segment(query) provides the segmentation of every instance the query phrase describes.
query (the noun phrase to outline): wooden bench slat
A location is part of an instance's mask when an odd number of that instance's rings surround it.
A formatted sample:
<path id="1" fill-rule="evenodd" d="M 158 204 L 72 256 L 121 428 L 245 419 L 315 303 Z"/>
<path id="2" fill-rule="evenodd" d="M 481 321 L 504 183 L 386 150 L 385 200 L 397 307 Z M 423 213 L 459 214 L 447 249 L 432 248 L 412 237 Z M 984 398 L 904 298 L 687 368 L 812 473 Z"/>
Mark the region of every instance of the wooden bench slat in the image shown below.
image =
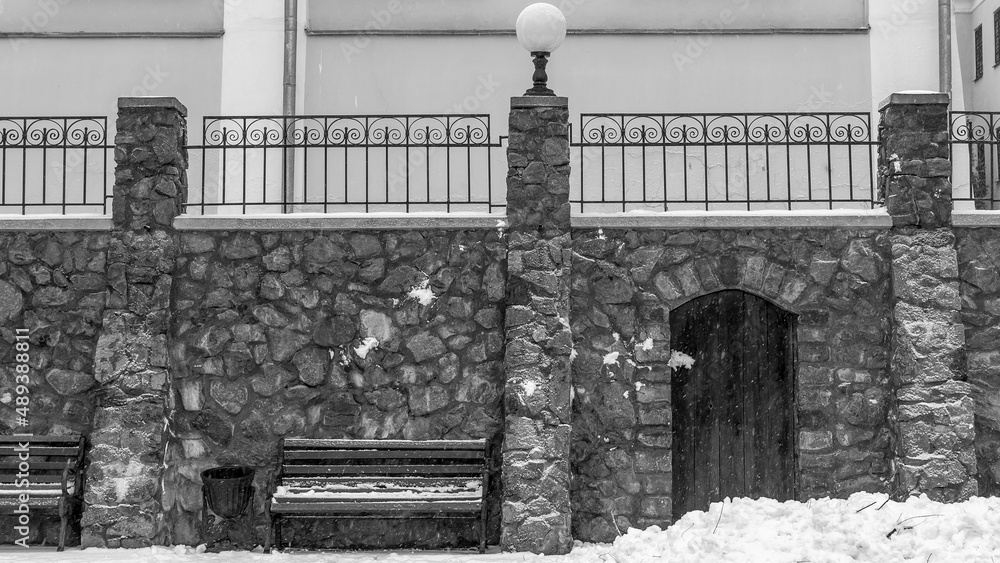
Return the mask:
<path id="1" fill-rule="evenodd" d="M 36 474 L 32 473 L 30 476 L 29 481 L 33 485 L 39 483 L 62 483 L 62 474 Z M 12 474 L 7 474 L 5 475 L 0 475 L 0 487 L 5 487 L 15 482 L 16 477 Z"/>
<path id="2" fill-rule="evenodd" d="M 0 488 L 0 498 L 19 497 L 22 493 L 26 493 L 33 499 L 37 497 L 49 497 L 54 496 L 58 497 L 62 494 L 61 485 L 50 488 L 42 488 L 36 487 L 16 489 L 17 488 Z M 72 491 L 72 485 L 68 488 Z"/>
<path id="3" fill-rule="evenodd" d="M 283 470 L 286 475 L 349 475 L 353 474 L 404 475 L 424 474 L 429 475 L 480 474 L 483 470 L 483 466 L 471 465 L 285 465 Z"/>
<path id="4" fill-rule="evenodd" d="M 323 484 L 342 484 L 349 485 L 353 484 L 366 485 L 377 482 L 381 483 L 390 482 L 403 486 L 420 484 L 421 485 L 460 486 L 472 481 L 479 482 L 479 476 L 473 477 L 460 477 L 438 476 L 425 477 L 421 476 L 375 476 L 367 477 L 362 475 L 358 476 L 343 476 L 316 475 L 312 476 L 303 476 L 292 478 L 286 478 L 284 482 L 304 482 L 313 481 Z"/>
<path id="5" fill-rule="evenodd" d="M 286 502 L 372 502 L 413 501 L 417 502 L 430 501 L 472 501 L 479 502 L 482 498 L 482 491 L 434 492 L 415 491 L 411 489 L 404 490 L 352 491 L 325 491 L 312 494 L 297 492 L 280 494 L 276 493 L 273 497 L 275 501 Z"/>
<path id="6" fill-rule="evenodd" d="M 422 501 L 366 502 L 336 502 L 288 503 L 272 501 L 270 505 L 271 512 L 276 513 L 350 514 L 375 512 L 384 513 L 388 511 L 395 512 L 464 512 L 474 513 L 480 511 L 481 503 L 478 499 L 468 501 Z"/>
<path id="7" fill-rule="evenodd" d="M 318 482 L 314 479 L 285 479 L 283 485 L 286 489 L 342 492 L 340 491 L 372 491 L 379 492 L 402 491 L 427 490 L 432 488 L 445 491 L 471 491 L 481 489 L 482 485 L 480 480 L 457 483 L 435 483 L 423 481 L 418 483 L 389 483 L 384 481 L 374 481 L 359 483 L 343 483 L 339 482 L 331 483 Z M 474 487 L 469 487 L 468 483 L 473 483 Z"/>
<path id="8" fill-rule="evenodd" d="M 387 451 L 371 450 L 298 450 L 294 451 L 286 451 L 284 455 L 286 459 L 300 460 L 305 459 L 479 459 L 484 458 L 484 452 L 479 450 L 448 450 L 444 451 L 424 450 L 391 450 Z"/>
<path id="9" fill-rule="evenodd" d="M 479 449 L 486 450 L 486 440 L 435 440 L 421 441 L 399 440 L 345 440 L 286 438 L 284 441 L 286 453 L 296 449 L 375 449 L 379 450 L 398 449 L 417 449 L 460 450 Z"/>
<path id="10" fill-rule="evenodd" d="M 59 497 L 32 497 L 27 504 L 33 510 L 38 508 L 53 507 L 57 507 L 58 505 Z M 12 497 L 0 497 L 0 508 L 16 508 L 21 504 L 18 498 Z"/>
<path id="11" fill-rule="evenodd" d="M 11 443 L 21 443 L 26 442 L 33 445 L 54 444 L 79 444 L 80 440 L 79 436 L 36 435 L 35 435 L 0 435 L 0 444 Z"/>
<path id="12" fill-rule="evenodd" d="M 66 461 L 45 462 L 39 461 L 34 461 L 29 459 L 27 463 L 29 463 L 31 472 L 39 470 L 63 470 L 67 465 Z M 0 461 L 0 470 L 17 470 L 21 462 L 15 461 Z M 70 461 L 69 466 L 71 469 L 75 467 L 75 463 Z"/>
<path id="13" fill-rule="evenodd" d="M 78 457 L 79 447 L 57 446 L 37 446 L 31 445 L 28 451 L 29 455 L 33 457 L 50 456 L 58 456 L 74 458 Z M 16 456 L 22 453 L 16 445 L 5 445 L 0 447 L 0 457 L 7 456 Z"/>

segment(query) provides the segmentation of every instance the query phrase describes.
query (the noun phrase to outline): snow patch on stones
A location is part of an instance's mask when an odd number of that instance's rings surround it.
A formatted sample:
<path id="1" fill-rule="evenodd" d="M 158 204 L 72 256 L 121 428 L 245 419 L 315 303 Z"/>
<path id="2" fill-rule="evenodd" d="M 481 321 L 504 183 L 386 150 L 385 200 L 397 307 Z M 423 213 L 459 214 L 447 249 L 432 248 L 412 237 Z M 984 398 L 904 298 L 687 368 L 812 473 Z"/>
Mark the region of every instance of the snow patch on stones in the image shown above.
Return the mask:
<path id="1" fill-rule="evenodd" d="M 436 298 L 429 286 L 429 279 L 425 279 L 419 284 L 410 289 L 407 295 L 408 298 L 416 299 L 422 306 L 428 306 L 432 304 Z"/>
<path id="2" fill-rule="evenodd" d="M 379 346 L 379 340 L 374 337 L 366 337 L 353 352 L 362 360 L 366 358 L 369 352 Z"/>

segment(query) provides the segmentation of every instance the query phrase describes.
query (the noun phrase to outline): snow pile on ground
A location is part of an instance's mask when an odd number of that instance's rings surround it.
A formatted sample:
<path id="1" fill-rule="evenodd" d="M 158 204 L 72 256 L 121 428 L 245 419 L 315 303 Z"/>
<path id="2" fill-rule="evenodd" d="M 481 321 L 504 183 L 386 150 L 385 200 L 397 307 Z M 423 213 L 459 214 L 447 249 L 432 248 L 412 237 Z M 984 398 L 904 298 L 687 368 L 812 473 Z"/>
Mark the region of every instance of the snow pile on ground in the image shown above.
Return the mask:
<path id="1" fill-rule="evenodd" d="M 259 552 L 202 553 L 203 548 L 151 548 L 135 550 L 73 549 L 58 554 L 51 548 L 24 548 L 7 546 L 0 548 L 0 561 L 29 560 L 35 563 L 91 563 L 96 561 L 139 563 L 178 563 L 189 561 L 212 563 L 542 563 L 752 563 L 834 562 L 915 563 L 1000 563 L 1000 498 L 975 498 L 967 502 L 947 505 L 930 501 L 925 497 L 911 498 L 904 503 L 890 502 L 884 494 L 857 493 L 845 500 L 822 499 L 803 503 L 740 499 L 713 504 L 708 511 L 690 512 L 668 529 L 629 530 L 612 544 L 578 544 L 568 556 L 542 556 L 525 553 L 497 553 L 495 547 L 485 556 L 469 551 L 296 552 L 265 555 Z"/>
<path id="2" fill-rule="evenodd" d="M 804 503 L 741 499 L 713 504 L 707 512 L 698 511 L 687 514 L 664 532 L 655 527 L 642 531 L 632 529 L 607 549 L 602 546 L 581 546 L 578 555 L 593 552 L 617 563 L 662 562 L 678 563 L 718 561 L 749 562 L 841 562 L 864 561 L 883 563 L 910 562 L 975 562 L 1000 563 L 1000 498 L 975 498 L 967 502 L 949 505 L 930 501 L 925 496 L 909 498 L 905 503 L 887 501 L 887 495 L 858 493 L 845 500 L 821 499 Z"/>

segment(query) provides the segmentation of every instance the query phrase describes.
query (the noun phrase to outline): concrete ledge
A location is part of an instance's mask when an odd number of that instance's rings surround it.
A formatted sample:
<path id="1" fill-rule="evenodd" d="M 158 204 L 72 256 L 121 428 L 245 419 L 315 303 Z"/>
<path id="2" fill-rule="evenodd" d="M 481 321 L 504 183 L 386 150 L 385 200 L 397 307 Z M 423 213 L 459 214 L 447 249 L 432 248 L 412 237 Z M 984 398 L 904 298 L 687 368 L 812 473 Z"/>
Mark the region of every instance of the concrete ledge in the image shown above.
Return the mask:
<path id="1" fill-rule="evenodd" d="M 941 104 L 946 105 L 950 103 L 950 95 L 946 93 L 923 91 L 909 91 L 905 92 L 899 92 L 891 94 L 878 105 L 879 112 L 890 105 L 918 105 Z"/>
<path id="2" fill-rule="evenodd" d="M 865 34 L 871 31 L 870 25 L 856 27 L 844 27 L 822 28 L 816 27 L 794 28 L 714 28 L 592 28 L 570 29 L 566 31 L 567 35 L 591 36 L 596 35 L 638 35 L 642 36 L 669 35 L 750 35 L 823 34 Z M 516 30 L 512 27 L 508 29 L 334 29 L 319 29 L 307 28 L 305 32 L 307 36 L 462 36 L 516 36 Z"/>
<path id="3" fill-rule="evenodd" d="M 109 231 L 113 229 L 113 222 L 110 216 L 98 215 L 50 215 L 13 216 L 0 216 L 0 231 Z"/>
<path id="4" fill-rule="evenodd" d="M 521 96 L 521 97 L 511 97 L 511 108 L 524 108 L 547 107 L 565 108 L 568 107 L 568 97 L 556 96 Z"/>
<path id="5" fill-rule="evenodd" d="M 955 210 L 952 214 L 952 227 L 1000 227 L 1000 210 Z"/>
<path id="6" fill-rule="evenodd" d="M 425 229 L 494 229 L 507 227 L 506 215 L 447 213 L 362 213 L 323 214 L 295 213 L 291 214 L 265 214 L 230 216 L 209 215 L 203 216 L 181 216 L 175 219 L 174 226 L 177 230 L 219 231 L 256 230 L 308 231 L 319 230 L 402 230 Z"/>
<path id="7" fill-rule="evenodd" d="M 178 99 L 173 97 L 151 96 L 145 97 L 123 97 L 118 99 L 118 109 L 125 109 L 151 108 L 164 109 L 174 109 L 181 113 L 183 117 L 187 117 L 187 108 Z"/>
<path id="8" fill-rule="evenodd" d="M 738 212 L 728 211 L 713 212 L 709 211 L 680 211 L 651 214 L 636 213 L 582 214 L 571 216 L 571 225 L 575 228 L 647 228 L 670 229 L 739 229 L 762 228 L 838 228 L 889 229 L 892 225 L 892 220 L 884 208 L 871 210 L 761 211 Z"/>

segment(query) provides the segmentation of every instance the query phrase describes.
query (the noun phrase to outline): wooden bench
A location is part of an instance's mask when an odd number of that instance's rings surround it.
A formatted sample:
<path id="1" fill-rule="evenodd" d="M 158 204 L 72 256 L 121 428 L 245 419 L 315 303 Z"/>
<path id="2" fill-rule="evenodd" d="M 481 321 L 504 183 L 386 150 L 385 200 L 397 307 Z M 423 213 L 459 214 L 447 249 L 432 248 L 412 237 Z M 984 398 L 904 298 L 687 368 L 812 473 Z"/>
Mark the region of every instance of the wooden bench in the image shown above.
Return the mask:
<path id="1" fill-rule="evenodd" d="M 81 436 L 5 435 L 0 437 L 0 514 L 17 514 L 20 520 L 27 507 L 29 524 L 33 519 L 32 514 L 47 512 L 60 514 L 61 522 L 58 551 L 64 551 L 67 526 L 71 518 L 80 513 L 83 504 L 82 491 L 85 439 Z M 27 533 L 21 533 L 22 539 L 26 541 Z M 22 526 L 23 522 L 19 521 L 15 526 Z"/>
<path id="2" fill-rule="evenodd" d="M 296 439 L 282 439 L 280 446 L 278 473 L 270 491 L 271 497 L 267 505 L 271 531 L 265 541 L 265 552 L 270 552 L 272 533 L 278 550 L 282 547 L 282 522 L 290 518 L 473 518 L 478 521 L 479 551 L 485 552 L 486 493 L 489 483 L 490 458 L 485 440 L 443 440 L 421 441 L 394 440 Z"/>

